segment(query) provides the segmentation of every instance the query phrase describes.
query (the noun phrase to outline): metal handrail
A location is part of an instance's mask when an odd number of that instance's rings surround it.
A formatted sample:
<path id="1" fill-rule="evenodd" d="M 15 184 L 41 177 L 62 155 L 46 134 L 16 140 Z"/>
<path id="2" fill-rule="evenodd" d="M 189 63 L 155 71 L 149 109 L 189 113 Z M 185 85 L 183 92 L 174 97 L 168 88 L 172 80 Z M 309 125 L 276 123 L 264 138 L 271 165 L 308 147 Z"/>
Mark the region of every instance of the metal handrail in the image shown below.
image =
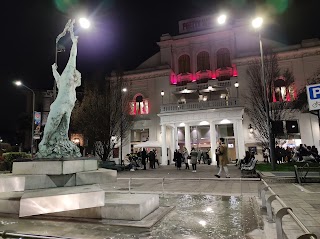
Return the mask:
<path id="1" fill-rule="evenodd" d="M 18 233 L 11 231 L 0 231 L 0 237 L 6 239 L 16 238 L 23 239 L 77 239 L 75 238 L 70 238 L 62 237 L 50 236 L 40 235 L 28 234 Z"/>
<path id="2" fill-rule="evenodd" d="M 283 208 L 287 208 L 287 212 L 291 217 L 303 231 L 303 232 L 307 234 L 312 234 L 311 233 L 306 227 L 300 220 L 293 212 L 291 208 L 288 208 L 288 207 L 282 200 L 272 189 L 262 178 L 261 180 L 262 182 L 266 187 L 271 194 L 275 196 L 275 199 L 277 199 L 279 203 L 280 203 Z M 310 237 L 310 239 L 316 239 L 318 238 L 312 235 Z"/>

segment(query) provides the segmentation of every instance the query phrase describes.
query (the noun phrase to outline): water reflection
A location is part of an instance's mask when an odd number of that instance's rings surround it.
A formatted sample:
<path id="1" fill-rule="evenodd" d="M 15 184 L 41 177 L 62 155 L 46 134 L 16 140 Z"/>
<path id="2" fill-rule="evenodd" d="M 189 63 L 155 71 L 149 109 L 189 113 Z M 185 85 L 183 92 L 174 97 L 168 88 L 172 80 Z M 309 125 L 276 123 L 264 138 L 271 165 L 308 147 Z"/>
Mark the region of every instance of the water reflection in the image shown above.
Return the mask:
<path id="1" fill-rule="evenodd" d="M 246 238 L 245 234 L 257 228 L 258 228 L 256 215 L 253 204 L 255 201 L 250 198 L 242 198 L 231 196 L 189 195 L 167 195 L 159 200 L 162 206 L 175 206 L 175 208 L 151 229 L 136 228 L 104 225 L 103 222 L 98 224 L 86 223 L 79 223 L 67 221 L 50 221 L 31 219 L 24 219 L 12 218 L 0 216 L 0 226 L 5 230 L 13 230 L 25 233 L 62 236 L 75 238 L 98 239 L 106 238 L 107 239 L 134 238 L 149 239 L 153 238 L 164 239 L 201 239 L 211 238 L 228 239 L 242 239 Z"/>

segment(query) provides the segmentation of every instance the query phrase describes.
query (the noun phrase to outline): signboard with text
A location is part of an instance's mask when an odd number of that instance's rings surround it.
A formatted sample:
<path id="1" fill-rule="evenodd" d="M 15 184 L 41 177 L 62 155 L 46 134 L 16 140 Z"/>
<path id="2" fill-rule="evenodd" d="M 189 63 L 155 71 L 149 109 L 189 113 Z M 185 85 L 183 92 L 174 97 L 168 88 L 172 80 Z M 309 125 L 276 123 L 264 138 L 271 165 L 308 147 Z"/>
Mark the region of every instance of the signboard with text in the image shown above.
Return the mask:
<path id="1" fill-rule="evenodd" d="M 208 29 L 213 27 L 213 23 L 214 23 L 212 14 L 208 16 L 206 16 L 189 19 L 179 21 L 179 33 L 185 33 L 203 30 Z"/>
<path id="2" fill-rule="evenodd" d="M 307 96 L 308 97 L 309 111 L 316 110 L 320 110 L 320 84 L 316 84 L 312 85 L 306 86 Z"/>

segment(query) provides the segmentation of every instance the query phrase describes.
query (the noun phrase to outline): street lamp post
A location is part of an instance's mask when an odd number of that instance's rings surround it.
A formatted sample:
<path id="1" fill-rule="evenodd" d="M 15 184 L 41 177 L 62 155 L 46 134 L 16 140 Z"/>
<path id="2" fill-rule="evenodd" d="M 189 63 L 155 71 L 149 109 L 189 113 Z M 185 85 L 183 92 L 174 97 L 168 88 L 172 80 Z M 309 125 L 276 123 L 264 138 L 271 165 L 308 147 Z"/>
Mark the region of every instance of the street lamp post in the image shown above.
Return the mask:
<path id="1" fill-rule="evenodd" d="M 122 99 L 123 97 L 121 92 L 121 114 L 120 131 L 120 163 L 122 166 L 123 162 L 123 158 L 122 154 L 123 148 L 123 101 Z M 124 93 L 128 92 L 127 91 L 127 88 L 123 88 L 122 91 Z"/>
<path id="2" fill-rule="evenodd" d="M 164 91 L 162 89 L 161 93 L 162 101 L 162 106 L 163 104 Z"/>
<path id="3" fill-rule="evenodd" d="M 239 86 L 239 83 L 237 81 L 234 85 L 237 91 L 237 99 L 239 96 L 238 90 Z"/>
<path id="4" fill-rule="evenodd" d="M 258 18 L 253 19 L 252 24 L 253 27 L 258 30 L 259 36 L 260 55 L 261 59 L 261 76 L 263 87 L 264 94 L 265 108 L 266 113 L 267 117 L 267 126 L 269 142 L 270 157 L 271 161 L 272 169 L 275 169 L 274 159 L 275 155 L 274 148 L 272 130 L 272 124 L 271 126 L 269 103 L 267 93 L 267 83 L 265 78 L 264 67 L 263 47 L 262 43 L 261 34 L 261 30 L 260 30 L 263 23 L 263 19 L 260 17 L 256 17 Z"/>
<path id="5" fill-rule="evenodd" d="M 33 96 L 32 99 L 32 125 L 31 142 L 31 154 L 33 158 L 34 137 L 34 120 L 35 104 L 35 93 L 32 89 L 25 85 L 20 81 L 14 81 L 15 85 L 20 86 L 22 86 L 31 91 Z"/>

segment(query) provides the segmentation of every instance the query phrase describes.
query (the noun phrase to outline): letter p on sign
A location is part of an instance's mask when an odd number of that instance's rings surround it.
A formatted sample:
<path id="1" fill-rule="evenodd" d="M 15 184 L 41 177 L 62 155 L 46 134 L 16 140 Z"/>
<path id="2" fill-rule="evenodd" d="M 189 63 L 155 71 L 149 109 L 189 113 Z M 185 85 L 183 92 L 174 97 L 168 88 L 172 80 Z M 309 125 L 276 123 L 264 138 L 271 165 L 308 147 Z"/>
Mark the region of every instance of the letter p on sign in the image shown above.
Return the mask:
<path id="1" fill-rule="evenodd" d="M 320 84 L 314 84 L 316 85 L 311 85 L 307 86 L 307 93 L 309 106 L 309 110 L 320 110 Z"/>
<path id="2" fill-rule="evenodd" d="M 309 88 L 310 98 L 310 99 L 314 100 L 312 99 L 320 99 L 320 87 L 316 86 L 318 87 L 311 87 Z"/>

